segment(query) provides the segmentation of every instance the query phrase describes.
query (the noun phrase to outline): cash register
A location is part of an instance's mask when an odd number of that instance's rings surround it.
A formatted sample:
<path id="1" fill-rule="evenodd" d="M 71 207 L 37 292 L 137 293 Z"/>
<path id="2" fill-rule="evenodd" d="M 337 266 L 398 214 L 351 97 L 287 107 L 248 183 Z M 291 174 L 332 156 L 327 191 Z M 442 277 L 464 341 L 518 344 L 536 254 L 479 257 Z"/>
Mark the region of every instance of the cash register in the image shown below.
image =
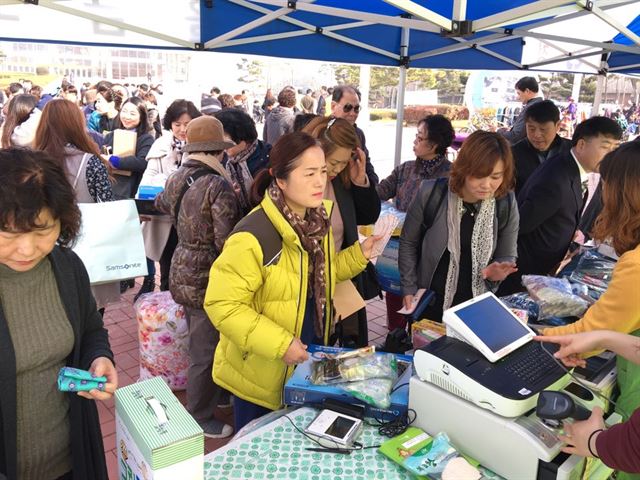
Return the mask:
<path id="1" fill-rule="evenodd" d="M 575 474 L 584 468 L 584 458 L 562 453 L 556 425 L 549 425 L 536 416 L 535 409 L 539 393 L 544 390 L 563 390 L 590 409 L 596 405 L 605 406 L 602 401 L 574 381 L 571 376 L 553 357 L 553 344 L 542 344 L 534 340 L 535 333 L 492 293 L 486 293 L 446 311 L 443 316 L 447 334 L 414 353 L 415 376 L 410 380 L 409 407 L 417 413 L 415 425 L 433 435 L 442 431 L 448 434 L 454 445 L 496 473 L 508 479 L 558 479 L 581 478 Z M 615 382 L 615 364 L 612 359 L 598 366 L 589 378 L 592 387 L 610 390 Z M 599 472 L 591 471 L 590 478 L 607 478 L 612 471 L 598 461 L 595 466 Z M 606 420 L 610 424 L 620 422 L 620 417 L 615 413 Z"/>

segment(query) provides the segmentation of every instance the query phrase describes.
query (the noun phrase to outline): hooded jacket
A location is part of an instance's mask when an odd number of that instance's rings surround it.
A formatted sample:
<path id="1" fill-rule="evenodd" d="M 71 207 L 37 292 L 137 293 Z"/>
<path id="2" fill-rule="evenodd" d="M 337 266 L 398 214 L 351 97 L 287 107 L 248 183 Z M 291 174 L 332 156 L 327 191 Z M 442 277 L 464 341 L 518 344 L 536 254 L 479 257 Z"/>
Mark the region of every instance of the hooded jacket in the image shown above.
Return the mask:
<path id="1" fill-rule="evenodd" d="M 217 384 L 243 399 L 270 409 L 281 408 L 283 388 L 294 367 L 287 366 L 282 360 L 293 338 L 301 335 L 307 299 L 309 257 L 294 230 L 269 197 L 265 196 L 261 204 L 236 227 L 237 232 L 230 236 L 223 251 L 211 268 L 209 285 L 205 297 L 205 310 L 220 334 L 220 340 L 214 357 L 213 378 Z M 349 279 L 363 271 L 368 263 L 358 242 L 336 254 L 332 232 L 330 231 L 322 240 L 325 254 L 326 290 L 327 305 L 331 305 L 336 282 Z M 282 239 L 281 251 L 272 259 L 264 259 L 260 241 L 250 231 L 242 231 L 246 224 L 257 219 L 255 212 L 261 208 Z M 326 308 L 324 342 L 327 343 L 333 321 L 332 308 Z M 324 200 L 325 207 L 330 214 L 332 202 Z"/>
<path id="2" fill-rule="evenodd" d="M 263 140 L 268 144 L 273 145 L 282 135 L 293 132 L 293 126 L 295 114 L 292 108 L 287 108 L 280 106 L 276 107 L 266 116 L 263 133 Z"/>

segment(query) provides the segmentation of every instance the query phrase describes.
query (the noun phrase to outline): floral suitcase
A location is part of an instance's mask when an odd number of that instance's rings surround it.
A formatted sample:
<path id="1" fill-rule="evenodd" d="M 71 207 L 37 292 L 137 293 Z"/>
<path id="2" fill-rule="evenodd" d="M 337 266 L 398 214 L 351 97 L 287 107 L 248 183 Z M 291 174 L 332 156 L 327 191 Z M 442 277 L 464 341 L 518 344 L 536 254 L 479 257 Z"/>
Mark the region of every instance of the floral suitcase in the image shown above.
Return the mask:
<path id="1" fill-rule="evenodd" d="M 188 329 L 184 309 L 181 305 L 175 303 L 169 291 L 164 291 L 142 295 L 134 305 L 138 327 L 140 355 L 140 380 L 149 379 L 156 376 L 161 376 L 172 390 L 184 390 L 186 386 L 189 361 L 188 352 Z"/>

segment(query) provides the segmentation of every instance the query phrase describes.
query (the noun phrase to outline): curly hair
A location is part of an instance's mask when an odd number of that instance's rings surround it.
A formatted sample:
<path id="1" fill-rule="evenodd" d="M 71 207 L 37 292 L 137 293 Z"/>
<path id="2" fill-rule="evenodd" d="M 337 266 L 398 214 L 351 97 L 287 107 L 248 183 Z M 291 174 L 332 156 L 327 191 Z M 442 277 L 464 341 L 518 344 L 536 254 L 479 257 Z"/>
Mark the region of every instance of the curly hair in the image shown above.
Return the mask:
<path id="1" fill-rule="evenodd" d="M 40 227 L 38 219 L 43 209 L 49 209 L 53 218 L 60 221 L 61 227 L 58 243 L 62 246 L 72 246 L 77 238 L 81 225 L 81 214 L 76 202 L 74 189 L 69 182 L 63 168 L 47 152 L 15 148 L 0 150 L 0 210 L 0 231 L 28 232 Z"/>
<path id="2" fill-rule="evenodd" d="M 600 242 L 610 239 L 617 254 L 620 255 L 637 247 L 640 243 L 640 141 L 626 143 L 606 155 L 601 162 L 599 167 L 602 183 L 602 192 L 603 208 L 595 223 L 593 237 Z"/>
<path id="3" fill-rule="evenodd" d="M 498 133 L 485 131 L 475 131 L 464 142 L 455 161 L 452 165 L 449 180 L 449 185 L 452 192 L 460 193 L 465 183 L 467 177 L 483 178 L 491 175 L 495 166 L 501 159 L 504 163 L 503 182 L 495 193 L 495 198 L 500 198 L 513 189 L 514 181 L 514 162 L 510 146 L 504 137 Z"/>

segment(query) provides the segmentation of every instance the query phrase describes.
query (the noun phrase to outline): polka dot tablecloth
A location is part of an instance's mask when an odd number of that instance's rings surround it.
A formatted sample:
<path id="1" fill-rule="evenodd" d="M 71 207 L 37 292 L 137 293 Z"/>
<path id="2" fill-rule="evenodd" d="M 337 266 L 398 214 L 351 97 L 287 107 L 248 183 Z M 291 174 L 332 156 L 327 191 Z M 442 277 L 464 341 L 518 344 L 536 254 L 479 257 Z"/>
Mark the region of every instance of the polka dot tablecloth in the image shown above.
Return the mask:
<path id="1" fill-rule="evenodd" d="M 344 479 L 363 480 L 402 480 L 414 478 L 405 470 L 378 452 L 377 448 L 353 452 L 349 455 L 314 452 L 307 451 L 306 448 L 318 446 L 298 432 L 286 418 L 282 417 L 250 433 L 205 456 L 205 480 L 264 479 L 291 480 L 340 480 Z M 310 408 L 301 408 L 287 414 L 302 431 L 316 417 L 317 411 Z M 366 425 L 358 441 L 365 446 L 381 444 L 387 439 L 379 435 L 376 428 Z"/>

